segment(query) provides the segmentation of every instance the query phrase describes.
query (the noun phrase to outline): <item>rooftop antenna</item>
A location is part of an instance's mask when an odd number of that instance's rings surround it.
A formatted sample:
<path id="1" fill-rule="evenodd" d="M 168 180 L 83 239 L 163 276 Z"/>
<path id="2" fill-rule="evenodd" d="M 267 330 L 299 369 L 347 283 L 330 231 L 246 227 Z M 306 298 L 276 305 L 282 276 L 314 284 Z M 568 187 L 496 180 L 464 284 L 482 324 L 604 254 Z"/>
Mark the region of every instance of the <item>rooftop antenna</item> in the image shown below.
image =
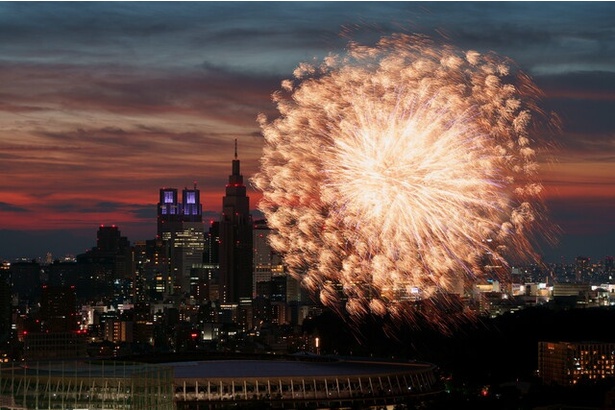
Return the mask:
<path id="1" fill-rule="evenodd" d="M 236 159 L 238 158 L 237 149 L 237 139 L 235 139 L 235 145 L 234 158 Z"/>

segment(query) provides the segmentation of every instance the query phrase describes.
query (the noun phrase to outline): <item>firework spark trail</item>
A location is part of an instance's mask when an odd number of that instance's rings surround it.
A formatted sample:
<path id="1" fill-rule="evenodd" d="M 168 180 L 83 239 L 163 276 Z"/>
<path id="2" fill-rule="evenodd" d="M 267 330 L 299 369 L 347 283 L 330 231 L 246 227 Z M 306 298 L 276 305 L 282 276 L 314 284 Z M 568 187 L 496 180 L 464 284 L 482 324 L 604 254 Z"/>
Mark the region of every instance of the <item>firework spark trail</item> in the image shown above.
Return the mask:
<path id="1" fill-rule="evenodd" d="M 530 134 L 536 114 L 536 89 L 524 74 L 512 74 L 509 64 L 495 56 L 461 51 L 449 46 L 436 46 L 428 39 L 416 36 L 398 35 L 384 38 L 374 48 L 352 43 L 346 56 L 328 56 L 319 67 L 302 63 L 295 71 L 295 79 L 282 82 L 282 90 L 273 95 L 281 116 L 273 121 L 258 118 L 266 141 L 259 172 L 252 181 L 264 194 L 259 206 L 273 231 L 272 247 L 283 254 L 290 273 L 318 295 L 324 304 L 334 307 L 344 306 L 353 318 L 370 313 L 414 320 L 403 300 L 424 299 L 449 292 L 459 280 L 471 281 L 481 276 L 480 260 L 486 253 L 504 264 L 504 254 L 532 255 L 530 233 L 540 228 L 539 198 L 541 192 L 533 138 Z M 443 322 L 447 303 L 430 310 L 430 321 Z"/>

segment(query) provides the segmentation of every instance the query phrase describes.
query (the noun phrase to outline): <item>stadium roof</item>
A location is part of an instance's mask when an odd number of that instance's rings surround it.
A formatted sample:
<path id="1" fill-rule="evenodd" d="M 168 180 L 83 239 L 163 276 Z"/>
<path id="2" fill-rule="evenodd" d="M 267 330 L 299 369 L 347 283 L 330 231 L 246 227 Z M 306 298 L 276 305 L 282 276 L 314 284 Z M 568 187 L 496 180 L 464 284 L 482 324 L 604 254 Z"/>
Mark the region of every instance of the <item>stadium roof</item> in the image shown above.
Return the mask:
<path id="1" fill-rule="evenodd" d="M 413 364 L 358 361 L 338 361 L 316 362 L 276 360 L 221 360 L 219 361 L 201 361 L 166 363 L 165 365 L 174 367 L 174 378 L 255 378 L 264 377 L 268 378 L 277 377 L 285 378 L 290 377 L 321 377 L 388 374 L 407 373 L 412 370 L 423 371 L 434 365 L 423 363 L 411 363 Z"/>

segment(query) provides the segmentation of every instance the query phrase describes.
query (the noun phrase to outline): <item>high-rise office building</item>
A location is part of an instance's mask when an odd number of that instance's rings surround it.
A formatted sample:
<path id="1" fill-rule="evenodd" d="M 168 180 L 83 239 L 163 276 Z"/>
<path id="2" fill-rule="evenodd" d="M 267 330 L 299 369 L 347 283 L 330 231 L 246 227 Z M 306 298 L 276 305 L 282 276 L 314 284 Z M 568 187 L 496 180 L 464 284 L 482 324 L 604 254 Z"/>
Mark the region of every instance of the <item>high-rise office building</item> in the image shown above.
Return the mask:
<path id="1" fill-rule="evenodd" d="M 200 192 L 195 185 L 193 189 L 185 188 L 182 192 L 182 203 L 179 202 L 177 188 L 160 188 L 160 200 L 158 206 L 158 237 L 163 240 L 166 247 L 170 267 L 169 272 L 173 279 L 173 293 L 177 295 L 187 295 L 190 291 L 190 283 L 191 269 L 195 266 L 203 263 L 204 247 L 204 232 L 202 218 L 202 206 L 200 202 Z"/>
<path id="2" fill-rule="evenodd" d="M 289 275 L 284 266 L 282 256 L 273 250 L 269 241 L 271 230 L 268 226 L 266 220 L 258 220 L 254 222 L 253 239 L 254 257 L 253 268 L 253 287 L 254 297 L 263 296 L 279 301 L 289 302 L 300 302 L 306 300 L 307 298 L 302 289 L 298 280 Z"/>
<path id="3" fill-rule="evenodd" d="M 593 272 L 592 270 L 591 261 L 589 257 L 579 256 L 575 258 L 575 278 L 577 282 L 589 282 L 591 278 Z"/>
<path id="4" fill-rule="evenodd" d="M 134 275 L 134 269 L 131 245 L 127 238 L 121 235 L 119 228 L 114 225 L 109 226 L 101 225 L 97 233 L 97 242 L 95 247 L 77 256 L 78 266 L 56 266 L 49 270 L 51 277 L 50 283 L 54 285 L 78 285 L 79 297 L 91 297 L 103 295 L 123 299 L 130 298 L 131 290 L 130 284 Z M 89 281 L 82 281 L 77 277 L 77 284 L 72 280 L 68 280 L 71 276 L 71 268 L 77 272 L 81 272 L 81 278 L 89 278 Z"/>
<path id="5" fill-rule="evenodd" d="M 76 331 L 78 327 L 76 304 L 76 296 L 74 287 L 63 287 L 43 286 L 40 307 L 40 319 L 41 331 L 46 332 L 69 332 Z"/>
<path id="6" fill-rule="evenodd" d="M 546 384 L 573 385 L 581 382 L 592 383 L 612 379 L 615 374 L 615 343 L 601 342 L 552 342 L 540 341 L 538 345 L 538 371 L 541 378 Z"/>
<path id="7" fill-rule="evenodd" d="M 219 254 L 220 244 L 220 225 L 219 221 L 215 221 L 211 220 L 209 228 L 206 237 L 205 263 L 219 267 L 219 262 L 220 258 Z"/>
<path id="8" fill-rule="evenodd" d="M 34 301 L 40 298 L 41 290 L 41 285 L 42 267 L 37 261 L 18 261 L 10 264 L 8 270 L 5 274 L 14 294 L 18 294 L 20 299 Z"/>
<path id="9" fill-rule="evenodd" d="M 24 350 L 24 357 L 28 360 L 58 358 L 86 357 L 86 343 L 85 336 L 79 330 L 75 288 L 67 286 L 43 286 L 40 303 L 40 309 L 37 316 L 37 320 L 31 324 L 31 327 L 23 332 Z"/>
<path id="10" fill-rule="evenodd" d="M 284 267 L 281 256 L 273 250 L 269 243 L 269 236 L 271 231 L 265 220 L 256 220 L 253 226 L 253 244 L 254 252 L 253 256 L 254 260 L 253 267 L 253 297 L 260 296 L 266 296 L 268 295 L 259 294 L 257 290 L 259 283 L 271 282 L 273 277 L 285 275 Z"/>
<path id="11" fill-rule="evenodd" d="M 205 233 L 205 244 L 204 259 L 202 265 L 198 266 L 193 266 L 191 280 L 191 297 L 201 303 L 208 301 L 220 301 L 219 292 L 219 244 L 220 240 L 219 233 L 220 222 L 211 220 L 209 228 Z"/>
<path id="12" fill-rule="evenodd" d="M 237 140 L 235 140 L 235 153 L 232 162 L 232 171 L 226 189 L 226 194 L 223 199 L 223 208 L 220 223 L 220 298 L 223 303 L 237 304 L 242 299 L 252 298 L 252 257 L 253 253 L 252 220 L 249 210 L 249 198 L 246 194 L 246 189 L 240 169 L 240 161 L 237 154 Z"/>
<path id="13" fill-rule="evenodd" d="M 173 188 L 162 188 L 159 193 L 160 195 L 157 214 L 158 235 L 162 237 L 163 233 L 169 231 L 167 225 L 173 222 L 179 221 L 180 217 L 180 205 L 179 203 L 177 189 Z"/>

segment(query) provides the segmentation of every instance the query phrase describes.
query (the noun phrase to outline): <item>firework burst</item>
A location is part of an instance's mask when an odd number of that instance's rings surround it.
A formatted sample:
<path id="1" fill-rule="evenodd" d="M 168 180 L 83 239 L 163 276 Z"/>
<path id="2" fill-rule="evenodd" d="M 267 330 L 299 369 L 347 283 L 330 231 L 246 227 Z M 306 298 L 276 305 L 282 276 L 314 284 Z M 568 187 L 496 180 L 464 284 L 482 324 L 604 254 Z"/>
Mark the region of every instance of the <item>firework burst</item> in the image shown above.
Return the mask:
<path id="1" fill-rule="evenodd" d="M 273 95 L 281 116 L 272 121 L 258 118 L 266 141 L 259 172 L 252 181 L 264 194 L 259 205 L 274 232 L 271 242 L 275 250 L 283 254 L 288 270 L 327 305 L 347 312 L 356 319 L 368 314 L 416 320 L 419 314 L 438 324 L 446 322 L 453 298 L 446 296 L 484 277 L 485 255 L 504 267 L 507 255 L 527 256 L 532 254 L 531 234 L 541 228 L 540 187 L 535 153 L 537 141 L 532 131 L 539 113 L 536 103 L 537 90 L 526 76 L 512 70 L 510 62 L 495 56 L 457 50 L 448 46 L 435 46 L 428 38 L 399 35 L 381 39 L 373 48 L 353 43 L 345 56 L 328 56 L 319 66 L 302 64 L 295 70 L 294 79 L 282 82 L 282 90 Z"/>

